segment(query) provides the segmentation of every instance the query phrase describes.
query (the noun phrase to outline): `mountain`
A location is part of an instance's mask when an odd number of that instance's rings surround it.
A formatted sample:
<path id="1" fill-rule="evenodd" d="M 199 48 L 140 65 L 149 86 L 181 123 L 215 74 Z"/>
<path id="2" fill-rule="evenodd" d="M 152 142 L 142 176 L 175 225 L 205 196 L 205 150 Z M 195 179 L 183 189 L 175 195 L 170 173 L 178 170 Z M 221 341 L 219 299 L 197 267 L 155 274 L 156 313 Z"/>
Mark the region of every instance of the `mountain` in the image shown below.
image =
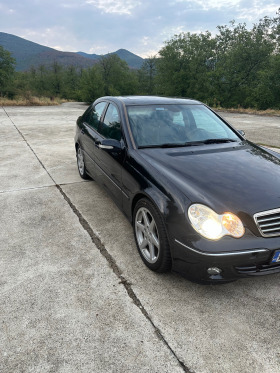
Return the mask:
<path id="1" fill-rule="evenodd" d="M 101 55 L 93 54 L 89 54 L 82 52 L 78 52 L 76 53 L 84 57 L 91 59 L 96 60 L 100 59 Z"/>
<path id="2" fill-rule="evenodd" d="M 91 66 L 98 62 L 101 57 L 100 55 L 92 54 L 88 54 L 81 52 L 76 53 L 74 52 L 64 52 L 35 43 L 14 35 L 0 32 L 0 44 L 5 49 L 9 51 L 16 61 L 16 71 L 28 71 L 32 66 L 37 67 L 41 65 L 49 66 L 56 62 L 65 66 L 72 66 L 86 68 Z M 140 57 L 124 49 L 121 49 L 113 53 L 115 53 L 122 59 L 126 61 L 131 68 L 140 68 L 144 60 Z"/>
<path id="3" fill-rule="evenodd" d="M 7 33 L 0 32 L 0 45 L 5 49 L 9 51 L 16 60 L 16 71 L 25 71 L 29 69 L 33 66 L 38 67 L 39 65 L 43 65 L 50 66 L 54 61 L 65 66 L 88 67 L 92 66 L 96 61 L 89 59 L 72 52 L 64 52 L 58 51 L 52 48 L 46 47 L 41 45 Z"/>
<path id="4" fill-rule="evenodd" d="M 144 59 L 140 57 L 125 49 L 120 49 L 115 52 L 109 53 L 103 56 L 105 57 L 110 54 L 116 54 L 120 58 L 126 62 L 130 68 L 134 68 L 137 69 L 141 68 L 142 65 L 144 61 Z M 78 52 L 78 54 L 84 57 L 86 57 L 90 59 L 97 60 L 101 58 L 101 55 L 93 54 L 89 54 L 82 52 Z"/>

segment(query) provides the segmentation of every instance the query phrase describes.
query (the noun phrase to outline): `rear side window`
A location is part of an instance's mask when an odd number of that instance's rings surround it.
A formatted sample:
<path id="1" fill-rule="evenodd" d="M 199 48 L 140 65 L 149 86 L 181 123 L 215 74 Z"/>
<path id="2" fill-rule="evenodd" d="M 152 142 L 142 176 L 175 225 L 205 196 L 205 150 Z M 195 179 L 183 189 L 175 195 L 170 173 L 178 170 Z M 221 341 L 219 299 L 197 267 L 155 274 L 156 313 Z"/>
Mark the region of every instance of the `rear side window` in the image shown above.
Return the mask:
<path id="1" fill-rule="evenodd" d="M 92 128 L 97 129 L 100 122 L 100 119 L 102 115 L 104 109 L 106 105 L 106 102 L 100 102 L 91 109 L 87 115 L 86 120 L 87 124 L 92 127 Z"/>
<path id="2" fill-rule="evenodd" d="M 115 105 L 111 104 L 110 104 L 106 112 L 104 119 L 104 121 L 100 123 L 99 132 L 100 134 L 106 138 L 114 139 L 116 140 L 120 140 L 122 136 L 120 121 L 120 119 L 118 111 Z"/>

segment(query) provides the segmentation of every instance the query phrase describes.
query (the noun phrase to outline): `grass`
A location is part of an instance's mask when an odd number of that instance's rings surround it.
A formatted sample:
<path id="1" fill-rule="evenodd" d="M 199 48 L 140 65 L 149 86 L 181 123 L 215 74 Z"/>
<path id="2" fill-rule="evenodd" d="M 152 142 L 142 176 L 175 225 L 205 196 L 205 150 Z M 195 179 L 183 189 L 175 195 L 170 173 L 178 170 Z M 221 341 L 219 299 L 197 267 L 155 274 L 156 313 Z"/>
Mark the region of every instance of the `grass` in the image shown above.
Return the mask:
<path id="1" fill-rule="evenodd" d="M 60 105 L 61 103 L 68 102 L 68 100 L 58 98 L 38 97 L 31 96 L 25 97 L 20 97 L 20 96 L 13 99 L 8 99 L 4 97 L 0 97 L 0 106 L 51 106 Z"/>
<path id="2" fill-rule="evenodd" d="M 273 145 L 269 145 L 261 143 L 258 142 L 257 144 L 265 147 L 272 148 L 280 149 L 280 147 L 278 146 Z"/>
<path id="3" fill-rule="evenodd" d="M 228 108 L 216 107 L 218 108 L 213 108 L 213 110 L 218 112 L 220 111 L 233 113 L 250 114 L 254 115 L 273 116 L 280 116 L 280 110 L 272 109 L 262 110 L 258 110 L 250 108 L 246 108 L 246 109 L 240 107 L 238 108 Z"/>
<path id="4" fill-rule="evenodd" d="M 59 98 L 55 97 L 56 98 L 42 97 L 37 97 L 27 94 L 26 97 L 19 96 L 14 99 L 8 99 L 4 97 L 0 97 L 0 106 L 52 106 L 59 105 L 65 102 L 69 102 L 69 100 Z M 212 110 L 219 112 L 219 111 L 235 113 L 254 114 L 254 115 L 275 116 L 280 116 L 280 110 L 272 109 L 262 110 L 258 110 L 250 108 L 245 109 L 240 107 L 238 108 L 224 108 L 217 106 Z"/>

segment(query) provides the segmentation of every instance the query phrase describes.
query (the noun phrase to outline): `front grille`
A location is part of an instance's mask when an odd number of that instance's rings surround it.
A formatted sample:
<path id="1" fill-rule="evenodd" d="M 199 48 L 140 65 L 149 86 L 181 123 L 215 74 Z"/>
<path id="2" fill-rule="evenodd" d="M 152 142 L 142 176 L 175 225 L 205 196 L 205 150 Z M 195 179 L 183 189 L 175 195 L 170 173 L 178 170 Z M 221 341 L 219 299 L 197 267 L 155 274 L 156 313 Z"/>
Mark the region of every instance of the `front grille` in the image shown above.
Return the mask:
<path id="1" fill-rule="evenodd" d="M 280 236 L 280 208 L 272 210 L 271 210 L 255 214 L 254 217 L 255 221 L 260 232 L 262 236 L 267 237 L 276 236 Z"/>

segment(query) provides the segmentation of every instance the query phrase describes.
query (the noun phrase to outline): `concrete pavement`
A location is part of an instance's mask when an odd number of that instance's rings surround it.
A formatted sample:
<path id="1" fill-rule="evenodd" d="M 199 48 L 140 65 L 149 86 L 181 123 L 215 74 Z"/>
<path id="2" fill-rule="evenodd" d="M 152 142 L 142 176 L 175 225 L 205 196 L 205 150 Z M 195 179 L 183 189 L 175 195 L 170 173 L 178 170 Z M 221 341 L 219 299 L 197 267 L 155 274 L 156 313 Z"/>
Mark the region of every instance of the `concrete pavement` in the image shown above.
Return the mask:
<path id="1" fill-rule="evenodd" d="M 81 104 L 66 104 L 56 107 L 0 108 L 0 141 L 1 145 L 0 186 L 1 229 L 0 236 L 0 372 L 168 372 L 220 373 L 243 372 L 277 373 L 280 369 L 279 286 L 280 275 L 242 280 L 222 286 L 199 286 L 173 274 L 158 275 L 148 270 L 141 261 L 136 249 L 131 226 L 105 192 L 93 181 L 83 182 L 77 173 L 73 141 L 75 120 L 86 108 Z M 254 115 L 257 130 L 245 126 L 244 117 L 235 115 L 232 121 L 226 112 L 225 117 L 237 127 L 245 130 L 248 138 L 272 146 L 280 146 L 279 131 L 271 137 L 271 128 L 278 128 L 279 118 L 272 120 L 264 131 Z"/>
<path id="2" fill-rule="evenodd" d="M 224 112 L 218 112 L 222 117 L 229 121 L 235 128 L 240 129 L 245 131 L 246 137 L 250 140 L 259 144 L 268 145 L 272 147 L 274 146 L 280 148 L 280 116 L 270 116 L 232 113 Z"/>

